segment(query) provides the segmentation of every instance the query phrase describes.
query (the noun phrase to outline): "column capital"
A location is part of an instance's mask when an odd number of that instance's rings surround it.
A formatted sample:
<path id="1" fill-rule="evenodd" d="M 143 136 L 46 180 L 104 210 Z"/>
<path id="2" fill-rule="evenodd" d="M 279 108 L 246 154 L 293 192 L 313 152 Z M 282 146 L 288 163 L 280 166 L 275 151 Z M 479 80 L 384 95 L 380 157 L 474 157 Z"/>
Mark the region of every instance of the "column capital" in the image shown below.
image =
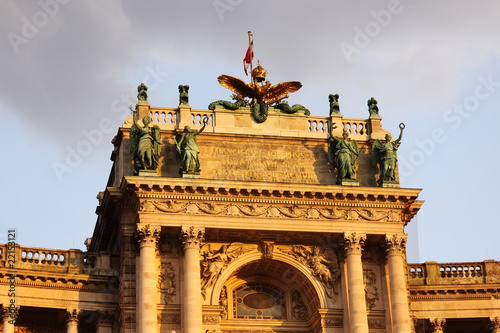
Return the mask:
<path id="1" fill-rule="evenodd" d="M 496 333 L 496 332 L 500 332 L 500 317 L 496 316 L 494 317 L 490 317 L 490 324 L 491 332 Z"/>
<path id="2" fill-rule="evenodd" d="M 182 226 L 181 228 L 181 232 L 182 242 L 184 246 L 184 249 L 191 248 L 195 248 L 199 249 L 204 237 L 205 229 L 204 227 L 199 227 L 197 228 L 193 226 L 188 227 Z"/>
<path id="3" fill-rule="evenodd" d="M 103 312 L 98 310 L 96 312 L 96 316 L 97 326 L 111 326 L 113 323 L 114 317 L 106 311 Z"/>
<path id="4" fill-rule="evenodd" d="M 446 321 L 446 319 L 442 318 L 433 318 L 435 319 L 430 319 L 430 322 L 433 329 L 433 332 L 437 333 L 438 332 L 444 332 Z"/>
<path id="5" fill-rule="evenodd" d="M 353 254 L 361 254 L 363 249 L 366 238 L 366 234 L 351 232 L 353 233 L 344 233 L 344 248 L 346 255 Z"/>
<path id="6" fill-rule="evenodd" d="M 139 244 L 139 247 L 148 246 L 150 246 L 155 247 L 159 239 L 160 235 L 160 228 L 158 227 L 152 227 L 148 224 L 143 226 L 138 226 L 134 235 Z"/>
<path id="7" fill-rule="evenodd" d="M 386 234 L 385 243 L 387 254 L 388 255 L 397 255 L 404 256 L 406 253 L 406 249 L 407 235 L 405 234 Z"/>
<path id="8" fill-rule="evenodd" d="M 65 318 L 67 323 L 74 322 L 78 322 L 79 318 L 79 313 L 80 311 L 76 309 L 67 309 L 66 311 Z"/>
<path id="9" fill-rule="evenodd" d="M 16 321 L 19 315 L 20 306 L 11 306 L 9 307 L 2 307 L 1 310 L 2 321 L 8 320 L 9 321 Z"/>

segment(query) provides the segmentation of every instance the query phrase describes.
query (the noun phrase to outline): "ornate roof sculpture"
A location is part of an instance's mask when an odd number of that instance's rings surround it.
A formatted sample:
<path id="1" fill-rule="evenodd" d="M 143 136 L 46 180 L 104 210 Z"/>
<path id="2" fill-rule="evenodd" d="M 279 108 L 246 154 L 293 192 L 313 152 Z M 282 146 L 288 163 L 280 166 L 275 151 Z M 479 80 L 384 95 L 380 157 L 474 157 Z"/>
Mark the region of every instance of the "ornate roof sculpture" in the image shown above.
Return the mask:
<path id="1" fill-rule="evenodd" d="M 252 82 L 248 84 L 240 79 L 227 75 L 222 75 L 218 77 L 218 82 L 224 87 L 229 89 L 235 93 L 234 98 L 251 106 L 252 116 L 256 122 L 261 123 L 267 121 L 268 111 L 268 106 L 283 99 L 288 98 L 288 94 L 299 90 L 303 85 L 297 81 L 292 81 L 282 82 L 272 86 L 270 82 L 266 80 L 267 71 L 258 63 L 257 67 L 251 71 L 252 78 Z"/>

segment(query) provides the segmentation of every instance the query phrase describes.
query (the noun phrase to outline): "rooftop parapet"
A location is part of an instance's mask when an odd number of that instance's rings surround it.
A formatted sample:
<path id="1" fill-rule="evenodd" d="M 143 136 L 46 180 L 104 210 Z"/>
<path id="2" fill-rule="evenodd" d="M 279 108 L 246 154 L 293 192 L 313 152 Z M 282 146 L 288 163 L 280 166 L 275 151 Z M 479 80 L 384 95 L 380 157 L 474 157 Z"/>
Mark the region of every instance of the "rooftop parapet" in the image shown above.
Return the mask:
<path id="1" fill-rule="evenodd" d="M 486 260 L 482 262 L 443 263 L 432 262 L 432 261 L 421 264 L 408 264 L 408 273 L 410 286 L 452 285 L 481 284 L 488 284 L 493 283 L 500 284 L 500 262 L 493 260 Z"/>
<path id="2" fill-rule="evenodd" d="M 30 270 L 37 271 L 42 274 L 45 273 L 62 273 L 83 274 L 105 276 L 116 276 L 117 272 L 115 269 L 112 256 L 108 253 L 97 253 L 85 252 L 76 249 L 62 250 L 42 248 L 15 246 L 14 252 L 12 252 L 12 245 L 4 244 L 0 244 L 0 267 L 6 268 L 19 274 L 22 270 Z"/>

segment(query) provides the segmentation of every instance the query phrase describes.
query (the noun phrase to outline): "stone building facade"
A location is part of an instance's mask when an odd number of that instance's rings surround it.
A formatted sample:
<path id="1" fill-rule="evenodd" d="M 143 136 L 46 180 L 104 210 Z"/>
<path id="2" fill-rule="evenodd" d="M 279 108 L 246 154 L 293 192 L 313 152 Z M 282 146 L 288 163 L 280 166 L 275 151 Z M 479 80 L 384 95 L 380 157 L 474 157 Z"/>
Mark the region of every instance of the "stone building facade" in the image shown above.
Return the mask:
<path id="1" fill-rule="evenodd" d="M 135 173 L 129 146 L 132 118 L 126 119 L 113 141 L 113 166 L 105 190 L 99 194 L 96 226 L 87 251 L 33 248 L 9 243 L 0 246 L 0 302 L 2 306 L 2 332 L 132 333 L 273 332 L 348 333 L 375 332 L 500 332 L 500 261 L 488 261 L 473 263 L 407 263 L 405 227 L 420 209 L 419 189 L 400 188 L 397 183 L 377 185 L 378 172 L 371 162 L 371 149 L 375 140 L 384 140 L 388 132 L 383 129 L 378 114 L 362 119 L 345 118 L 340 114 L 323 117 L 283 113 L 271 107 L 266 121 L 258 124 L 252 120 L 249 108 L 194 110 L 186 102 L 175 108 L 152 107 L 143 101 L 137 105 L 138 119 L 149 116 L 161 132 L 161 156 L 156 170 Z M 336 172 L 328 162 L 328 141 L 331 124 L 336 124 L 333 134 L 340 137 L 344 129 L 360 148 L 355 181 L 347 185 L 337 185 Z M 201 172 L 193 175 L 179 173 L 180 159 L 176 151 L 175 139 L 186 125 L 199 130 L 206 118 L 207 127 L 197 137 Z"/>

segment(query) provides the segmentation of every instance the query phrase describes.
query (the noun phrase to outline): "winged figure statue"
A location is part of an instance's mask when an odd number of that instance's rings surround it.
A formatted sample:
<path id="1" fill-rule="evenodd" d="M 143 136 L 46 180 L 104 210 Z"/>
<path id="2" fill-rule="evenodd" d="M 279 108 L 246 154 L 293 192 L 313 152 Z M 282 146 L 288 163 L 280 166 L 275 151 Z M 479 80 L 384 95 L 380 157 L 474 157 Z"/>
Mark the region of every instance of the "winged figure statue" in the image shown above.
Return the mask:
<path id="1" fill-rule="evenodd" d="M 252 70 L 252 83 L 246 83 L 242 80 L 228 75 L 222 75 L 218 77 L 218 82 L 224 87 L 232 91 L 235 95 L 236 99 L 242 101 L 251 106 L 252 115 L 256 122 L 261 123 L 267 120 L 268 112 L 268 106 L 281 100 L 288 97 L 288 94 L 299 90 L 303 85 L 297 81 L 291 81 L 279 83 L 271 86 L 270 82 L 265 80 L 267 72 L 258 62 L 257 67 Z"/>

